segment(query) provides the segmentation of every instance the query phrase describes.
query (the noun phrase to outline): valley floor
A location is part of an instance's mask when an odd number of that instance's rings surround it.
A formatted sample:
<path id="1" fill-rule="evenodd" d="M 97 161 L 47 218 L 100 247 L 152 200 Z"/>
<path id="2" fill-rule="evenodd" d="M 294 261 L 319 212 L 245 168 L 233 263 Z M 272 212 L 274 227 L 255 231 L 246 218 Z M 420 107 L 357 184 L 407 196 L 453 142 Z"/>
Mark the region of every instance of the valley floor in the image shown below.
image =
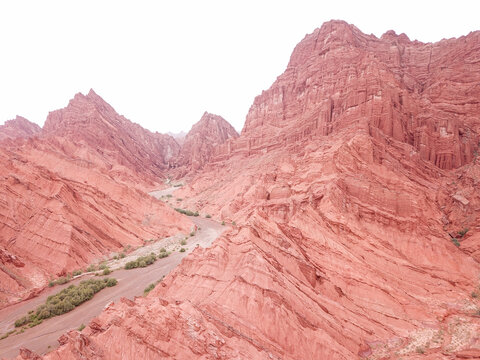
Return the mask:
<path id="1" fill-rule="evenodd" d="M 108 276 L 119 280 L 116 286 L 102 290 L 90 300 L 82 304 L 69 313 L 49 319 L 37 326 L 26 330 L 23 334 L 12 335 L 0 341 L 0 358 L 11 358 L 17 356 L 20 347 L 27 348 L 39 354 L 43 354 L 58 346 L 57 339 L 69 330 L 76 329 L 83 324 L 87 325 L 89 321 L 98 315 L 109 304 L 118 300 L 122 297 L 132 299 L 136 296 L 141 296 L 145 288 L 165 276 L 180 263 L 185 256 L 194 250 L 196 246 L 208 247 L 223 231 L 226 227 L 208 219 L 191 217 L 192 221 L 196 224 L 199 229 L 194 236 L 188 238 L 186 246 L 179 246 L 179 241 L 183 236 L 177 236 L 154 242 L 136 250 L 124 259 L 119 260 L 117 264 L 109 263 L 110 268 L 114 269 L 127 261 L 132 261 L 135 257 L 148 254 L 153 250 L 157 255 L 160 247 L 165 247 L 169 250 L 175 250 L 167 258 L 159 259 L 153 264 L 147 267 L 128 270 L 118 269 Z M 87 277 L 83 276 L 64 285 L 47 289 L 41 296 L 0 310 L 0 335 L 12 330 L 15 320 L 44 303 L 47 297 L 72 284 L 76 284 Z M 187 250 L 183 253 L 178 251 L 182 247 Z"/>

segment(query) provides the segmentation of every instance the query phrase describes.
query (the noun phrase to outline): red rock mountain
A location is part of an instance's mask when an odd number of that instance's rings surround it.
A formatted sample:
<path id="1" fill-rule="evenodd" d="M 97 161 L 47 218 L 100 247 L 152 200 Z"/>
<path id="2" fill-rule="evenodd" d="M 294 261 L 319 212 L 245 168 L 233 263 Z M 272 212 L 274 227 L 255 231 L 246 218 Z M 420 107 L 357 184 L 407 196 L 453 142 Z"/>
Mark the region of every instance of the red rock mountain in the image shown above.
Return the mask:
<path id="1" fill-rule="evenodd" d="M 172 136 L 157 133 L 153 133 L 132 122 L 120 115 L 108 104 L 92 90 L 86 95 L 78 94 L 71 100 L 66 108 L 51 112 L 46 121 L 42 133 L 46 137 L 55 137 L 62 141 L 67 140 L 76 145 L 74 149 L 64 149 L 75 157 L 83 157 L 84 147 L 95 149 L 98 154 L 109 167 L 119 165 L 143 176 L 149 175 L 153 178 L 163 177 L 164 170 L 168 169 L 171 162 L 179 155 L 180 147 Z"/>
<path id="2" fill-rule="evenodd" d="M 138 246 L 148 239 L 189 232 L 194 224 L 163 203 L 152 198 L 143 190 L 159 184 L 164 177 L 162 172 L 178 147 L 173 138 L 152 133 L 120 116 L 92 90 L 86 97 L 78 93 L 67 108 L 50 113 L 41 136 L 31 139 L 19 139 L 0 145 L 0 165 L 2 169 L 0 180 L 0 307 L 22 299 L 44 288 L 50 279 L 84 267 L 129 245 Z"/>
<path id="3" fill-rule="evenodd" d="M 198 249 L 146 297 L 111 305 L 81 333 L 73 331 L 61 338 L 61 347 L 44 358 L 48 359 L 103 358 L 112 359 L 354 359 L 427 358 L 432 359 L 479 358 L 480 304 L 478 299 L 480 247 L 480 161 L 478 157 L 480 126 L 480 32 L 429 44 L 409 40 L 407 36 L 389 31 L 379 39 L 341 21 L 330 21 L 306 37 L 296 46 L 285 73 L 253 102 L 241 136 L 215 148 L 208 166 L 175 195 L 188 199 L 187 206 L 237 224 L 208 249 Z"/>
<path id="4" fill-rule="evenodd" d="M 201 169 L 208 161 L 217 147 L 230 139 L 237 139 L 238 133 L 223 117 L 205 112 L 202 117 L 197 123 L 193 125 L 191 129 L 184 138 L 180 154 L 177 161 L 177 165 L 184 166 L 189 170 L 195 171 Z"/>
<path id="5" fill-rule="evenodd" d="M 37 124 L 33 123 L 22 117 L 17 115 L 15 119 L 6 121 L 4 125 L 0 125 L 0 141 L 7 139 L 28 138 L 37 135 L 41 132 L 41 128 Z"/>

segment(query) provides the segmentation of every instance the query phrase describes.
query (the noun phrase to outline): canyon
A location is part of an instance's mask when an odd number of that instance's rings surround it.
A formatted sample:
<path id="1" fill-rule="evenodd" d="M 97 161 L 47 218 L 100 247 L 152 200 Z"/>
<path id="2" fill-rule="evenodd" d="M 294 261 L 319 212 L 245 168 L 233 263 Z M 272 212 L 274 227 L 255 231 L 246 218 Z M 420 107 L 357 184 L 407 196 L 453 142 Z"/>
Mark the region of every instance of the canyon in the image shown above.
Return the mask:
<path id="1" fill-rule="evenodd" d="M 205 113 L 180 144 L 171 136 L 151 133 L 119 115 L 95 93 L 77 94 L 65 109 L 51 112 L 42 130 L 20 117 L 0 128 L 0 160 L 5 170 L 0 185 L 0 277 L 2 306 L 31 297 L 45 287 L 51 275 L 62 275 L 127 246 L 139 246 L 149 239 L 189 232 L 194 225 L 191 219 L 173 210 L 170 206 L 197 211 L 229 226 L 208 248 L 197 247 L 146 296 L 121 300 L 109 305 L 81 331 L 72 330 L 59 337 L 59 347 L 41 356 L 22 348 L 18 359 L 449 359 L 480 359 L 480 117 L 480 31 L 434 43 L 422 43 L 390 30 L 378 39 L 343 21 L 329 21 L 304 38 L 294 49 L 287 67 L 270 88 L 255 98 L 240 136 L 221 116 Z M 164 189 L 172 180 L 182 183 L 166 201 L 155 199 L 148 192 Z"/>

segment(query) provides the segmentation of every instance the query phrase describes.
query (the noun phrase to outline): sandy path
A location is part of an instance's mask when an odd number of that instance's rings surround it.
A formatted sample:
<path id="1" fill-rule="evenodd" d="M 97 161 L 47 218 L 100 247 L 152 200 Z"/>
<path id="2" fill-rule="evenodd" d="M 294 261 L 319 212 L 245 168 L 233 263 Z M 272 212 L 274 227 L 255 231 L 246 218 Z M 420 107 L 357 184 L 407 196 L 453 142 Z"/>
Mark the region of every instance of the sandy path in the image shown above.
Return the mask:
<path id="1" fill-rule="evenodd" d="M 151 266 L 129 270 L 119 269 L 108 275 L 117 279 L 118 283 L 115 287 L 106 288 L 98 293 L 90 300 L 68 313 L 54 318 L 48 319 L 41 324 L 18 335 L 12 335 L 0 341 L 0 358 L 6 357 L 11 358 L 17 356 L 20 347 L 24 347 L 41 354 L 45 353 L 58 346 L 57 339 L 67 331 L 78 328 L 82 324 L 87 325 L 91 319 L 97 316 L 111 301 L 116 301 L 122 297 L 132 299 L 136 296 L 141 296 L 148 285 L 160 279 L 178 265 L 184 257 L 188 254 L 197 246 L 208 247 L 224 231 L 225 227 L 211 220 L 198 217 L 191 217 L 192 221 L 200 228 L 193 237 L 188 237 L 187 245 L 182 246 L 178 243 L 184 236 L 177 236 L 158 241 L 137 250 L 127 258 L 120 260 L 122 265 L 129 258 L 135 258 L 141 254 L 147 254 L 153 250 L 157 255 L 161 247 L 165 247 L 169 250 L 178 249 L 184 246 L 186 252 L 173 251 L 167 258 L 159 259 Z M 89 276 L 74 280 L 67 284 L 48 289 L 38 297 L 0 310 L 0 335 L 13 328 L 14 321 L 45 301 L 48 296 L 72 284 L 76 284 Z M 112 268 L 117 267 L 112 262 Z"/>

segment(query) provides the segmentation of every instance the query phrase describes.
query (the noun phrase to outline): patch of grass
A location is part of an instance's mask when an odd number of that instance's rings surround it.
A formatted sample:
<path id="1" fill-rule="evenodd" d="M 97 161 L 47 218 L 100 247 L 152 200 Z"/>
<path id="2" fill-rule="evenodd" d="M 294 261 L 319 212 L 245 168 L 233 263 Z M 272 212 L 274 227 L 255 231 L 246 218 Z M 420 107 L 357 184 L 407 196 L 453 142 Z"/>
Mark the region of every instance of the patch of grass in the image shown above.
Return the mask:
<path id="1" fill-rule="evenodd" d="M 155 288 L 155 284 L 151 283 L 153 284 L 151 284 L 144 289 L 144 295 L 146 295 L 152 290 Z"/>
<path id="2" fill-rule="evenodd" d="M 78 330 L 80 332 L 86 327 L 83 323 L 78 327 L 77 331 Z"/>
<path id="3" fill-rule="evenodd" d="M 40 324 L 43 320 L 66 313 L 74 309 L 75 307 L 92 298 L 94 294 L 106 287 L 117 285 L 117 280 L 113 278 L 105 278 L 103 279 L 91 279 L 80 282 L 78 286 L 71 285 L 67 288 L 62 290 L 56 294 L 48 297 L 45 304 L 38 306 L 34 312 L 20 318 L 15 321 L 15 327 L 21 327 L 25 325 L 32 327 Z"/>
<path id="4" fill-rule="evenodd" d="M 455 238 L 452 237 L 451 240 L 455 246 L 460 247 L 460 245 L 459 241 Z"/>
<path id="5" fill-rule="evenodd" d="M 132 269 L 140 267 L 145 267 L 152 264 L 156 261 L 157 258 L 156 258 L 155 254 L 152 253 L 152 254 L 145 256 L 138 257 L 136 260 L 128 262 L 125 266 L 125 269 Z"/>
<path id="6" fill-rule="evenodd" d="M 192 212 L 194 211 L 179 208 L 175 208 L 176 211 L 182 214 L 189 216 L 199 216 L 199 215 L 198 211 Z"/>
<path id="7" fill-rule="evenodd" d="M 469 230 L 469 228 L 465 228 L 457 232 L 459 236 L 461 236 L 463 238 Z"/>
<path id="8" fill-rule="evenodd" d="M 186 249 L 182 247 L 180 250 L 180 252 L 185 252 L 186 250 Z"/>

